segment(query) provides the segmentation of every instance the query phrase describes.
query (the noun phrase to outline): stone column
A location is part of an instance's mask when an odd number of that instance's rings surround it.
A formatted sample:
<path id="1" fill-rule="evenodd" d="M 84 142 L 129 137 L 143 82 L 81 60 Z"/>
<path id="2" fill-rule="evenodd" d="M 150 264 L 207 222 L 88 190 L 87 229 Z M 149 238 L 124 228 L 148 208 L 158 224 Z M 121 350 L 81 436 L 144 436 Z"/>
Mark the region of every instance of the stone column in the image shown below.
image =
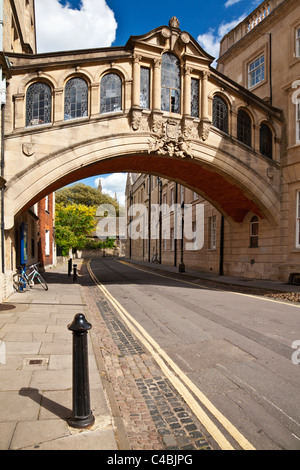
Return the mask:
<path id="1" fill-rule="evenodd" d="M 25 98 L 25 94 L 17 94 L 13 96 L 14 104 L 14 129 L 17 129 L 25 127 L 26 123 L 26 111 Z"/>
<path id="2" fill-rule="evenodd" d="M 204 120 L 209 120 L 208 115 L 208 83 L 209 72 L 207 71 L 203 71 L 202 75 L 202 79 L 201 83 L 202 87 L 202 91 L 201 96 L 202 96 L 201 103 L 201 118 Z"/>
<path id="3" fill-rule="evenodd" d="M 211 124 L 211 120 L 209 119 L 208 102 L 208 83 L 209 71 L 206 70 L 202 72 L 201 91 L 201 111 L 200 132 L 200 136 L 204 141 L 208 138 L 210 130 Z"/>
<path id="4" fill-rule="evenodd" d="M 139 108 L 140 106 L 140 61 L 142 57 L 138 55 L 133 55 L 133 74 L 132 95 L 132 107 L 135 108 Z"/>
<path id="5" fill-rule="evenodd" d="M 91 90 L 90 97 L 90 113 L 91 117 L 95 117 L 99 115 L 100 113 L 100 87 L 99 83 L 92 83 L 90 89 Z"/>
<path id="6" fill-rule="evenodd" d="M 153 110 L 156 111 L 160 111 L 161 109 L 161 59 L 154 59 L 153 83 Z"/>
<path id="7" fill-rule="evenodd" d="M 62 88 L 64 87 L 54 88 L 53 112 L 53 121 L 56 122 L 63 121 L 64 119 L 64 110 L 63 93 L 64 89 Z"/>
<path id="8" fill-rule="evenodd" d="M 183 112 L 184 116 L 189 116 L 191 113 L 191 74 L 192 68 L 186 65 L 184 71 L 184 95 Z"/>

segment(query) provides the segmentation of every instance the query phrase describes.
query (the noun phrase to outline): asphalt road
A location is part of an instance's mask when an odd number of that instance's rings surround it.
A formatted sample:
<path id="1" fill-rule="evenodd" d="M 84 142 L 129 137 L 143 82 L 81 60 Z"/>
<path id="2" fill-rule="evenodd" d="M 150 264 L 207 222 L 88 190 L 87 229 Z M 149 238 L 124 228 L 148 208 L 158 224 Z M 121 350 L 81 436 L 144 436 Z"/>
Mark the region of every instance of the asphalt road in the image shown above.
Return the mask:
<path id="1" fill-rule="evenodd" d="M 136 322 L 135 327 L 141 326 L 146 343 L 153 341 L 167 368 L 176 367 L 176 375 L 189 391 L 222 433 L 232 443 L 236 434 L 241 434 L 256 450 L 270 450 L 277 449 L 300 450 L 300 364 L 293 364 L 292 357 L 296 350 L 292 348 L 293 341 L 300 340 L 300 306 L 222 290 L 205 287 L 204 282 L 197 285 L 172 278 L 172 274 L 157 274 L 110 258 L 92 259 L 90 266 L 93 272 L 111 297 Z M 230 435 L 231 425 L 234 429 Z"/>

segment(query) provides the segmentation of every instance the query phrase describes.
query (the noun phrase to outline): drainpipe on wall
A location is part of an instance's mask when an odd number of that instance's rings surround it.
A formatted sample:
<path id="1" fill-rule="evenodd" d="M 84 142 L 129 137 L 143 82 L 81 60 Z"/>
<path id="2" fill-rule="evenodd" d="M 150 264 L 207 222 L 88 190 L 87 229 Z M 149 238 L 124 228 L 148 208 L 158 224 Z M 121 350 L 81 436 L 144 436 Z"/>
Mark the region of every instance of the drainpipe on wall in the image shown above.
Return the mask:
<path id="1" fill-rule="evenodd" d="M 224 275 L 224 217 L 225 216 L 221 215 L 221 219 L 220 238 L 220 256 L 219 271 L 219 275 L 222 276 Z"/>

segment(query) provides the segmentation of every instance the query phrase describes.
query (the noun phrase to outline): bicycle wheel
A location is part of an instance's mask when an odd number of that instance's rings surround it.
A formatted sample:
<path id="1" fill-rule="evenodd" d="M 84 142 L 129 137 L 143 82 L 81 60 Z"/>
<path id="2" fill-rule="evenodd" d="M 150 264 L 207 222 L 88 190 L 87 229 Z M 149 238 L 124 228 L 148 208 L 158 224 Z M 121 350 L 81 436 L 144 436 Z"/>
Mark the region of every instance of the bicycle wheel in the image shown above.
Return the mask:
<path id="1" fill-rule="evenodd" d="M 45 290 L 48 290 L 48 288 L 47 284 L 41 275 L 38 273 L 37 275 L 36 273 L 36 277 L 38 281 Z"/>
<path id="2" fill-rule="evenodd" d="M 19 274 L 15 274 L 13 277 L 13 286 L 16 292 L 25 292 L 28 290 L 28 286 L 29 287 L 27 282 L 23 275 Z"/>

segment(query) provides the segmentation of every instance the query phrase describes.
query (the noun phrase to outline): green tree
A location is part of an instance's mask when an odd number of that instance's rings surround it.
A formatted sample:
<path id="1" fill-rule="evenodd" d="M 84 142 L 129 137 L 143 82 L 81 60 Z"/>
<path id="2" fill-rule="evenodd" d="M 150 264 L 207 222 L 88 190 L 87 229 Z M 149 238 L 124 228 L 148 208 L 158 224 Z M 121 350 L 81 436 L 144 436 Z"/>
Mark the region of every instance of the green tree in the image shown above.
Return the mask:
<path id="1" fill-rule="evenodd" d="M 107 194 L 99 192 L 99 190 L 90 186 L 86 185 L 82 183 L 78 183 L 71 186 L 65 187 L 57 191 L 55 195 L 57 204 L 63 204 L 65 207 L 71 204 L 81 204 L 90 207 L 97 207 L 102 204 L 110 204 L 114 206 L 118 216 L 119 207 L 118 209 L 118 202 Z"/>
<path id="2" fill-rule="evenodd" d="M 87 242 L 87 236 L 91 235 L 95 227 L 95 207 L 91 207 L 81 204 L 75 204 L 64 206 L 64 203 L 56 203 L 56 210 L 55 233 L 56 242 L 62 249 L 63 256 L 67 256 L 71 247 L 80 250 L 84 248 Z"/>

